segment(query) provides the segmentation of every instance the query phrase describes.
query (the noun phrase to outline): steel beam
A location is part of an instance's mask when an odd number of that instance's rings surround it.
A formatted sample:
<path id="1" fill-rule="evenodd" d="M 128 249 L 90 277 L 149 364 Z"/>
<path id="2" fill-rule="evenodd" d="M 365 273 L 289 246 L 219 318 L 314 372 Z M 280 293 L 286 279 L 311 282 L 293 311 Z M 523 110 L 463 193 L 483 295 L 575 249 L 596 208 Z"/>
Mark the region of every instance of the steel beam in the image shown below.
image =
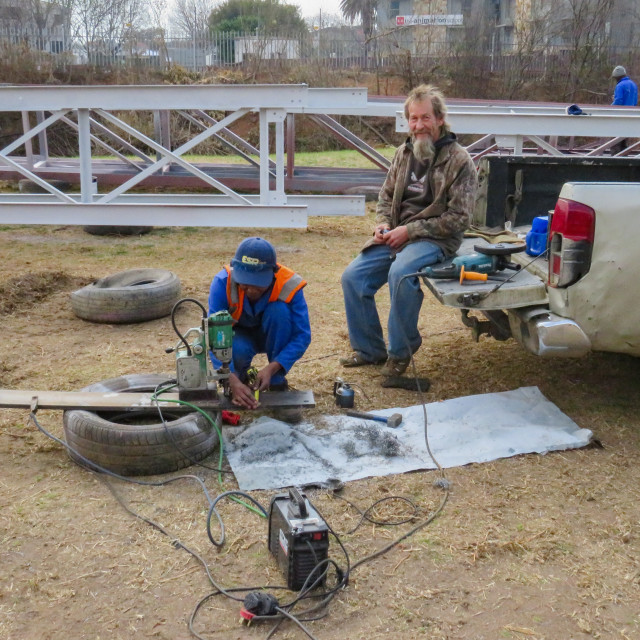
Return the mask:
<path id="1" fill-rule="evenodd" d="M 233 199 L 225 195 L 211 194 L 121 194 L 109 205 L 132 205 L 131 214 L 141 210 L 141 204 L 154 208 L 164 205 L 175 205 L 181 207 L 233 207 L 232 211 L 238 212 L 243 208 L 235 206 Z M 359 216 L 365 204 L 365 196 L 307 195 L 287 195 L 288 207 L 306 208 L 306 216 Z M 55 196 L 47 194 L 0 194 L 0 210 L 4 210 L 4 206 L 32 204 L 41 207 L 50 206 L 60 202 Z M 75 212 L 77 205 L 81 203 L 80 194 L 68 194 L 71 204 L 69 208 L 70 212 Z M 255 207 L 260 204 L 260 195 L 245 195 L 246 200 Z M 128 224 L 143 224 L 137 221 Z M 52 223 L 59 224 L 59 222 L 52 219 Z M 262 208 L 271 211 L 270 207 Z"/>
<path id="2" fill-rule="evenodd" d="M 487 134 L 537 136 L 554 136 L 609 137 L 621 136 L 632 137 L 640 137 L 640 109 L 622 110 L 620 112 L 599 110 L 590 115 L 571 116 L 559 109 L 540 110 L 533 112 L 529 109 L 523 112 L 516 110 L 468 109 L 464 111 L 449 110 L 448 118 L 454 131 L 458 134 Z M 396 112 L 396 131 L 401 132 L 408 132 L 408 126 L 403 112 Z"/>
<path id="3" fill-rule="evenodd" d="M 47 111 L 63 109 L 100 108 L 107 111 L 173 109 L 233 110 L 250 107 L 262 106 L 276 108 L 286 108 L 304 106 L 309 88 L 305 85 L 132 85 L 128 86 L 36 86 L 4 87 L 0 88 L 2 111 Z"/>
<path id="4" fill-rule="evenodd" d="M 183 204 L 126 204 L 76 203 L 72 204 L 60 203 L 38 202 L 30 196 L 21 201 L 16 201 L 14 196 L 14 202 L 3 201 L 1 205 L 0 218 L 3 224 L 30 224 L 45 225 L 49 224 L 90 225 L 111 225 L 176 226 L 277 228 L 307 228 L 307 207 L 302 205 L 265 206 L 257 205 L 228 205 L 224 204 L 202 205 L 187 202 Z"/>

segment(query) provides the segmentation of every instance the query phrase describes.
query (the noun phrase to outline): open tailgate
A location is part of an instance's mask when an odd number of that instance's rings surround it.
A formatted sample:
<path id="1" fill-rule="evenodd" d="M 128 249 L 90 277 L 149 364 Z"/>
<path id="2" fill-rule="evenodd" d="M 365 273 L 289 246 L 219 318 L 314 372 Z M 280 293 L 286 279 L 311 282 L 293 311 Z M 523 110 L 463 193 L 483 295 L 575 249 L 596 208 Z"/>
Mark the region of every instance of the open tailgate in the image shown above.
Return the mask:
<path id="1" fill-rule="evenodd" d="M 458 280 L 439 279 L 422 276 L 422 280 L 440 302 L 445 305 L 456 308 L 487 310 L 509 309 L 544 304 L 548 302 L 545 282 L 538 274 L 543 273 L 546 262 L 542 257 L 535 259 L 523 252 L 512 256 L 511 260 L 524 265 L 531 263 L 528 270 L 523 267 L 520 271 L 506 270 L 496 273 L 497 277 L 503 278 L 508 281 L 502 283 L 496 280 L 489 280 L 485 282 L 466 281 L 461 284 Z M 485 240 L 477 238 L 466 238 L 458 251 L 457 256 L 472 253 L 475 245 L 489 245 Z M 450 259 L 438 266 L 445 266 L 451 263 Z"/>

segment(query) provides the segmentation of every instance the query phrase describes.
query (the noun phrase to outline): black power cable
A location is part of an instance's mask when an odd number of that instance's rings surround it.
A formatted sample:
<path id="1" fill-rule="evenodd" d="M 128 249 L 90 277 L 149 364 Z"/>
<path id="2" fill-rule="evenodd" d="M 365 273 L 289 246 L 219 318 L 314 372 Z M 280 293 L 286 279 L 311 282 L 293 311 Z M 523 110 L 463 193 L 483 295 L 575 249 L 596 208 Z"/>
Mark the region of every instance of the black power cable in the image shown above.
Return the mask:
<path id="1" fill-rule="evenodd" d="M 362 564 L 382 555 L 434 520 L 444 507 L 448 496 L 448 482 L 442 486 L 447 491 L 438 509 L 425 520 L 382 549 L 361 559 L 352 565 L 347 551 L 340 538 L 323 517 L 328 528 L 342 549 L 346 560 L 346 570 L 342 570 L 334 560 L 328 558 L 315 565 L 296 597 L 288 603 L 273 607 L 274 615 L 257 615 L 252 619 L 276 621 L 267 638 L 273 637 L 284 620 L 289 620 L 295 624 L 311 639 L 316 640 L 302 622 L 320 619 L 327 614 L 326 608 L 339 591 L 347 586 L 351 571 Z M 207 518 L 207 533 L 211 543 L 218 547 L 224 545 L 224 524 L 215 507 L 222 498 L 240 495 L 248 499 L 266 516 L 266 510 L 248 494 L 240 491 L 228 491 L 218 496 L 212 501 L 202 480 L 196 476 L 178 476 L 165 481 L 149 482 L 130 479 L 103 468 L 74 451 L 78 458 L 92 471 L 139 485 L 161 486 L 182 478 L 194 478 L 200 483 L 210 506 Z M 138 514 L 129 507 L 105 477 L 99 476 L 125 510 L 136 518 L 140 519 L 170 538 L 174 547 L 184 549 L 201 563 L 215 591 L 202 598 L 196 605 L 189 620 L 189 630 L 195 637 L 203 639 L 193 627 L 197 613 L 208 599 L 217 595 L 223 595 L 232 600 L 245 602 L 242 598 L 235 596 L 234 592 L 252 591 L 256 588 L 226 589 L 216 583 L 206 562 L 195 552 L 173 537 L 159 524 Z M 414 506 L 414 515 L 402 521 L 387 522 L 374 519 L 369 514 L 378 504 L 395 497 L 388 497 L 376 502 L 364 511 L 347 501 L 361 513 L 361 520 L 356 529 L 366 520 L 383 525 L 399 525 L 413 520 L 418 509 L 409 499 L 396 497 Z M 40 431 L 69 450 L 74 450 L 68 444 L 49 433 L 38 422 L 33 410 L 29 416 Z M 214 512 L 220 525 L 221 537 L 219 541 L 213 539 L 210 523 Z M 157 396 L 167 384 L 174 385 L 172 380 L 157 386 L 154 396 L 160 417 L 167 432 L 168 427 L 157 401 Z M 324 590 L 328 570 L 332 566 L 337 577 L 335 586 Z M 428 446 L 426 406 L 421 395 L 425 419 L 425 439 L 429 453 L 444 477 L 443 471 Z M 311 598 L 320 601 L 293 615 L 292 610 L 300 603 Z M 172 313 L 172 323 L 177 334 L 190 351 L 189 346 L 185 339 L 177 330 Z M 204 308 L 197 300 L 185 299 L 179 302 L 192 301 L 199 305 L 206 316 Z M 180 452 L 193 462 L 210 469 L 215 470 L 191 459 L 185 452 Z M 259 589 L 283 589 L 286 587 L 260 587 Z M 316 595 L 314 591 L 322 586 L 324 591 Z M 411 357 L 414 374 L 417 378 L 414 361 Z M 399 281 L 398 287 L 405 278 L 416 274 L 410 274 Z M 416 379 L 418 392 L 421 392 L 419 383 Z M 172 443 L 181 450 L 173 438 Z M 221 448 L 222 439 L 219 432 Z"/>
<path id="2" fill-rule="evenodd" d="M 73 453 L 76 461 L 80 461 L 82 467 L 96 474 L 101 481 L 105 484 L 119 504 L 132 516 L 148 524 L 169 538 L 175 548 L 182 549 L 194 557 L 203 567 L 209 580 L 216 591 L 204 597 L 196 606 L 189 622 L 190 631 L 198 638 L 202 638 L 194 630 L 192 624 L 198 611 L 203 603 L 207 599 L 215 595 L 222 595 L 237 602 L 244 602 L 244 599 L 233 594 L 237 592 L 271 589 L 288 589 L 282 586 L 247 587 L 232 589 L 227 589 L 218 584 L 213 577 L 206 561 L 197 553 L 172 535 L 160 524 L 132 510 L 120 495 L 108 478 L 112 477 L 133 484 L 144 486 L 164 486 L 181 479 L 192 479 L 199 483 L 210 505 L 214 506 L 221 498 L 238 494 L 248 498 L 266 515 L 266 510 L 255 499 L 240 491 L 228 491 L 212 500 L 202 479 L 192 475 L 182 475 L 156 482 L 139 480 L 120 475 L 101 466 L 85 457 L 63 440 L 53 435 L 41 425 L 36 416 L 36 410 L 30 411 L 29 418 L 42 434 L 59 444 L 68 451 Z M 297 624 L 310 638 L 315 639 L 299 620 L 288 611 L 300 600 L 309 597 L 309 592 L 317 587 L 324 579 L 324 574 L 313 576 L 320 571 L 317 566 L 308 577 L 298 597 L 292 603 L 277 606 L 277 612 L 280 620 L 288 619 Z M 325 561 L 335 566 L 338 574 L 343 575 L 333 560 Z M 314 607 L 302 613 L 313 613 L 318 607 Z M 275 619 L 271 615 L 264 618 Z M 209 518 L 214 510 L 210 509 Z"/>
<path id="3" fill-rule="evenodd" d="M 199 300 L 192 298 L 183 298 L 175 303 L 172 309 L 170 319 L 171 317 L 171 323 L 174 330 L 180 340 L 185 346 L 188 355 L 192 356 L 192 351 L 190 346 L 184 337 L 178 329 L 175 320 L 175 315 L 178 309 L 183 303 L 190 302 L 196 304 L 202 310 L 203 318 L 207 318 L 207 311 Z"/>
<path id="4" fill-rule="evenodd" d="M 316 564 L 305 581 L 297 596 L 292 600 L 275 608 L 275 615 L 263 616 L 255 616 L 252 620 L 276 622 L 266 638 L 272 638 L 285 620 L 293 621 L 309 638 L 316 639 L 302 623 L 320 619 L 327 614 L 326 608 L 337 593 L 348 585 L 350 573 L 356 567 L 382 554 L 434 519 L 440 509 L 427 520 L 381 550 L 360 560 L 352 565 L 347 551 L 338 535 L 327 522 L 328 529 L 340 546 L 346 560 L 346 569 L 341 569 L 333 559 L 328 558 Z M 245 599 L 234 594 L 254 591 L 275 590 L 288 590 L 287 587 L 276 585 L 253 587 L 226 588 L 219 585 L 213 577 L 206 561 L 197 553 L 172 535 L 160 524 L 137 513 L 129 507 L 108 478 L 112 477 L 127 482 L 144 486 L 163 486 L 181 479 L 192 479 L 199 483 L 210 505 L 215 506 L 220 499 L 234 495 L 242 495 L 248 498 L 266 514 L 266 510 L 256 501 L 242 491 L 229 491 L 221 494 L 212 500 L 201 478 L 191 475 L 182 475 L 155 482 L 138 480 L 122 476 L 100 466 L 78 453 L 69 445 L 46 430 L 39 422 L 33 410 L 30 414 L 30 419 L 43 434 L 74 454 L 83 464 L 85 468 L 95 473 L 106 485 L 120 505 L 134 517 L 149 524 L 171 540 L 171 544 L 178 549 L 182 549 L 194 557 L 203 567 L 214 591 L 203 597 L 196 605 L 189 619 L 189 631 L 200 640 L 207 640 L 194 629 L 195 619 L 203 604 L 209 599 L 218 595 L 222 595 L 236 602 L 244 602 Z M 314 592 L 324 584 L 330 567 L 335 571 L 337 584 L 319 593 Z M 317 600 L 314 604 L 293 614 L 292 610 L 302 602 L 310 599 Z M 315 504 L 311 503 L 320 516 L 326 521 Z M 367 514 L 380 500 L 362 513 Z M 215 510 L 210 508 L 208 521 Z M 388 523 L 378 521 L 382 524 L 401 524 L 400 522 Z"/>

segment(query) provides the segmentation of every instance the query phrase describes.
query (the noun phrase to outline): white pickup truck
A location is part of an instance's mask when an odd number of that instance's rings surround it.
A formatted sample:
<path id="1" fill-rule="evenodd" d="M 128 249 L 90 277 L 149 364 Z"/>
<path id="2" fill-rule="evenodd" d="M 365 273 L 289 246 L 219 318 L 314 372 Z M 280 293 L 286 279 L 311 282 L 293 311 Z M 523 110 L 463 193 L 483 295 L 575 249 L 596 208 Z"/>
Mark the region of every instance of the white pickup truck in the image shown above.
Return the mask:
<path id="1" fill-rule="evenodd" d="M 640 226 L 640 182 L 569 182 L 564 184 L 549 224 L 548 251 L 535 259 L 523 253 L 514 253 L 511 259 L 524 265 L 520 271 L 503 271 L 504 283 L 494 281 L 480 282 L 422 278 L 428 287 L 443 304 L 461 309 L 463 322 L 472 328 L 475 338 L 485 332 L 502 341 L 513 337 L 532 353 L 545 357 L 577 357 L 592 351 L 622 352 L 640 357 L 640 286 L 637 281 L 640 268 L 640 238 L 634 230 Z M 467 238 L 458 253 L 473 252 L 474 245 L 489 244 L 476 238 Z"/>

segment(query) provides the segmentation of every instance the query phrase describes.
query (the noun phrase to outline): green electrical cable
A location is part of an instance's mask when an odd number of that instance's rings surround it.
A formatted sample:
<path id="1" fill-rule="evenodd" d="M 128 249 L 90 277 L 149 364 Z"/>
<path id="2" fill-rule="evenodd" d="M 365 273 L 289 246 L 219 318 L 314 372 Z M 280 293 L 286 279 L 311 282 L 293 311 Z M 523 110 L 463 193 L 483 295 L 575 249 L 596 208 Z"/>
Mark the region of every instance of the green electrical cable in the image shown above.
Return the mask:
<path id="1" fill-rule="evenodd" d="M 221 430 L 209 414 L 195 405 L 184 400 L 163 398 L 163 401 L 182 405 L 186 406 L 202 414 L 208 422 L 210 422 L 215 429 L 219 438 L 220 448 L 218 466 L 218 481 L 221 488 L 224 489 L 221 470 L 223 459 L 223 442 Z M 266 518 L 266 515 L 256 508 L 242 500 L 230 495 L 230 499 L 234 501 L 257 514 L 261 517 Z M 158 403 L 159 394 L 154 392 L 150 398 Z M 160 393 L 165 393 L 176 386 L 176 384 L 161 390 Z"/>

